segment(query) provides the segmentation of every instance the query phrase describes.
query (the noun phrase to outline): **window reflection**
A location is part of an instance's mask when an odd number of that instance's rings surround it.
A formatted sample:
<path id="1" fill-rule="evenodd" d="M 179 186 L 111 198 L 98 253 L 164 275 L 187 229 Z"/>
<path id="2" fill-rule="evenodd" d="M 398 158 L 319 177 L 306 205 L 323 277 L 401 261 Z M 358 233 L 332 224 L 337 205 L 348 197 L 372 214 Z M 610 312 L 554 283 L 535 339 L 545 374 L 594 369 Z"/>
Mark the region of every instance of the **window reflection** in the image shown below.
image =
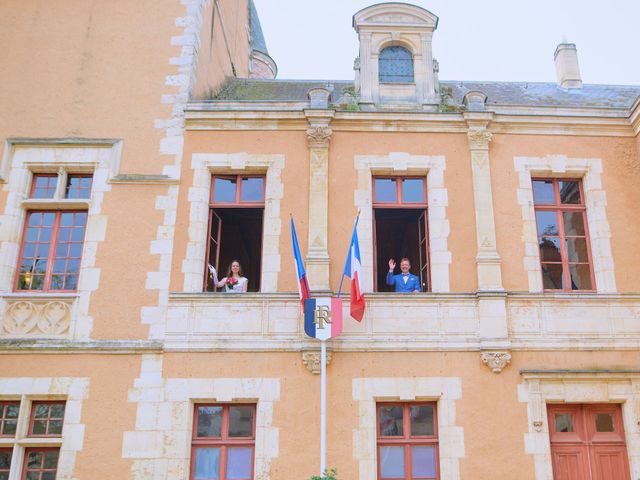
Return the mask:
<path id="1" fill-rule="evenodd" d="M 424 182 L 422 178 L 418 178 L 408 179 L 406 178 L 402 180 L 402 201 L 408 203 L 425 203 L 424 194 Z"/>
<path id="2" fill-rule="evenodd" d="M 375 202 L 384 203 L 397 203 L 397 196 L 396 183 L 395 179 L 375 178 Z"/>

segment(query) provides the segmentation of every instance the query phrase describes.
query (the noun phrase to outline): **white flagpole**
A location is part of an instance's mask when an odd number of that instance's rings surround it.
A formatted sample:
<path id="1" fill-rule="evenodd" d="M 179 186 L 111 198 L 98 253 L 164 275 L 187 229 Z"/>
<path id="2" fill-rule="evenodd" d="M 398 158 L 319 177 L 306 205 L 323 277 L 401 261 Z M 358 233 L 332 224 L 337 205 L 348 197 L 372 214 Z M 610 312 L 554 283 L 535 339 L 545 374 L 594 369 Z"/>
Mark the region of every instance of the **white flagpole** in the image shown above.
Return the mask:
<path id="1" fill-rule="evenodd" d="M 323 477 L 326 466 L 326 341 L 322 339 L 321 344 L 321 434 L 320 438 L 321 442 L 321 449 L 320 453 L 321 457 L 320 462 L 320 477 Z"/>

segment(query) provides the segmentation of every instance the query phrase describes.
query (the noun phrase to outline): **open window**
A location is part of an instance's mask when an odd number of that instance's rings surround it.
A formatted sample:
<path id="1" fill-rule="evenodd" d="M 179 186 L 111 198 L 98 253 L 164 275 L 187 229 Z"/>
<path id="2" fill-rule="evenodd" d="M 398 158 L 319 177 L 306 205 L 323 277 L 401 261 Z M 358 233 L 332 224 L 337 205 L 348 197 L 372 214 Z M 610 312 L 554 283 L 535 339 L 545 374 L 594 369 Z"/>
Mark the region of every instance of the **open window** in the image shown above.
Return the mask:
<path id="1" fill-rule="evenodd" d="M 429 276 L 427 202 L 426 177 L 380 177 L 373 178 L 373 210 L 375 255 L 374 270 L 375 291 L 393 291 L 393 287 L 387 286 L 385 281 L 388 270 L 388 260 L 393 257 L 397 263 L 396 274 L 401 259 L 407 257 L 411 263 L 411 272 L 419 277 L 423 291 L 429 291 L 431 282 Z"/>
<path id="2" fill-rule="evenodd" d="M 242 267 L 242 275 L 248 279 L 248 291 L 260 291 L 263 222 L 264 214 L 264 177 L 252 175 L 213 175 L 212 180 L 210 202 L 207 255 L 204 271 L 204 290 L 212 292 L 217 290 L 210 275 L 208 265 L 212 265 L 217 270 L 219 278 L 226 276 L 228 267 L 233 260 L 239 261 Z"/>

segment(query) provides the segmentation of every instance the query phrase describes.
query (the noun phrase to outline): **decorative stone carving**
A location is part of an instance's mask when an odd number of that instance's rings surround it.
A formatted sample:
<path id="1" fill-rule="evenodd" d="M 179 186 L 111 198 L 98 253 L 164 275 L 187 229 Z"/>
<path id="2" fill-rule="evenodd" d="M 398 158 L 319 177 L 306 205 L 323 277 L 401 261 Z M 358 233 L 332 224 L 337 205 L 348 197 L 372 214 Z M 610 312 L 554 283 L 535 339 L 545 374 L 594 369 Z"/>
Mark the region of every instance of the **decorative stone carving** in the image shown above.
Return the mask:
<path id="1" fill-rule="evenodd" d="M 317 375 L 321 373 L 321 351 L 302 351 L 302 357 L 303 363 L 312 374 Z M 331 364 L 332 354 L 330 351 L 327 351 L 326 354 L 327 365 Z"/>
<path id="2" fill-rule="evenodd" d="M 22 299 L 14 302 L 7 303 L 4 316 L 1 325 L 0 334 L 38 336 L 58 336 L 67 333 L 69 330 L 71 319 L 71 307 L 70 302 L 59 300 L 48 301 L 28 300 Z"/>
<path id="3" fill-rule="evenodd" d="M 488 144 L 492 139 L 492 133 L 486 130 L 471 130 L 467 134 L 471 149 L 488 149 Z"/>
<path id="4" fill-rule="evenodd" d="M 540 432 L 542 431 L 543 427 L 543 421 L 539 420 L 537 421 L 533 421 L 533 424 L 532 422 L 535 431 Z"/>
<path id="5" fill-rule="evenodd" d="M 509 352 L 501 351 L 495 351 L 493 352 L 483 352 L 481 353 L 483 363 L 489 367 L 493 373 L 500 373 L 511 361 L 511 355 Z"/>
<path id="6" fill-rule="evenodd" d="M 328 126 L 312 125 L 307 130 L 307 135 L 310 147 L 317 148 L 328 148 L 330 139 L 332 134 L 332 130 Z"/>

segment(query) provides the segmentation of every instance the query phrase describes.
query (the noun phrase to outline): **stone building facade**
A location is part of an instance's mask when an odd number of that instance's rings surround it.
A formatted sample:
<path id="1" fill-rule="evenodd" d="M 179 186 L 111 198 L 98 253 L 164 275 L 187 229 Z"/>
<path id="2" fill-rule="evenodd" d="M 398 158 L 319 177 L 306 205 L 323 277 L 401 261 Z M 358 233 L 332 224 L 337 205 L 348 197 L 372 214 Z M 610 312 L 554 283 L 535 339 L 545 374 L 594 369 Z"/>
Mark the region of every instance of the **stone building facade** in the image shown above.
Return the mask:
<path id="1" fill-rule="evenodd" d="M 97 478 L 168 479 L 219 478 L 306 479 L 319 469 L 319 346 L 304 335 L 288 222 L 294 217 L 310 285 L 316 295 L 336 294 L 357 212 L 366 308 L 363 322 L 353 321 L 345 299 L 343 335 L 329 341 L 327 461 L 343 479 L 434 478 L 445 480 L 488 478 L 535 480 L 581 478 L 611 480 L 640 478 L 640 261 L 636 253 L 640 227 L 633 212 L 640 199 L 640 87 L 583 84 L 575 44 L 559 44 L 554 57 L 558 77 L 555 83 L 440 81 L 432 47 L 439 17 L 417 6 L 385 2 L 354 13 L 353 24 L 360 46 L 353 79 L 321 82 L 277 80 L 252 0 L 177 0 L 117 2 L 75 0 L 59 6 L 34 2 L 4 2 L 0 37 L 13 48 L 6 52 L 1 104 L 0 223 L 0 478 L 79 479 Z M 409 257 L 424 291 L 404 296 L 387 290 L 388 258 Z M 226 295 L 213 286 L 208 264 L 223 274 L 233 258 L 241 261 L 248 279 L 248 293 Z"/>

